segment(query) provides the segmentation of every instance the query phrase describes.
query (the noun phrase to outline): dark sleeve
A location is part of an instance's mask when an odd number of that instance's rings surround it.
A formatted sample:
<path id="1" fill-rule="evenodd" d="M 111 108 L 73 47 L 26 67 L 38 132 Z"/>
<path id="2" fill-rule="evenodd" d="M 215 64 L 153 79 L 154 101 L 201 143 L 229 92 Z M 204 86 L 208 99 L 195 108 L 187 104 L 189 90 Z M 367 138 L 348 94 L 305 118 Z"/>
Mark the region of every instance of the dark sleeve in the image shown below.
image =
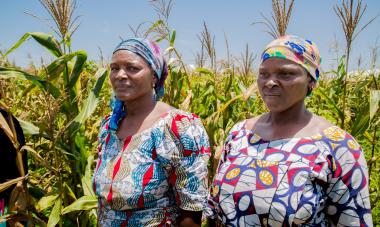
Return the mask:
<path id="1" fill-rule="evenodd" d="M 16 161 L 16 156 L 17 152 L 11 141 L 2 129 L 0 129 L 0 183 L 3 183 L 9 180 L 14 179 L 21 176 L 17 168 Z M 17 136 L 18 141 L 21 147 L 25 144 L 25 140 L 22 129 L 19 123 L 15 117 L 11 116 L 13 120 Z M 10 188 L 1 193 L 0 194 L 0 198 L 4 198 L 8 200 L 13 187 Z M 27 171 L 27 154 L 25 151 L 23 154 L 23 164 L 26 173 Z M 8 113 L 4 110 L 0 108 L 0 112 L 6 120 L 10 119 Z"/>

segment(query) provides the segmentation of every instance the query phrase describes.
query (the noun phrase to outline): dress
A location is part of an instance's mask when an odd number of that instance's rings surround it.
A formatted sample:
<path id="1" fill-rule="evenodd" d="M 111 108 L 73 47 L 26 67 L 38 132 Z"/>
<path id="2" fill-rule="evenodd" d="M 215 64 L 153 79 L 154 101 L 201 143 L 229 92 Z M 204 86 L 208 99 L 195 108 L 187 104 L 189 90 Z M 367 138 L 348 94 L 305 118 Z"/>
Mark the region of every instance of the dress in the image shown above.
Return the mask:
<path id="1" fill-rule="evenodd" d="M 207 205 L 207 165 L 210 154 L 210 148 L 207 134 L 199 118 L 195 115 L 175 109 L 167 112 L 150 128 L 120 141 L 114 130 L 108 130 L 109 117 L 105 118 L 101 125 L 99 140 L 99 155 L 98 162 L 93 179 L 93 186 L 98 199 L 98 225 L 103 226 L 174 226 L 180 209 L 192 211 L 203 211 Z"/>
<path id="2" fill-rule="evenodd" d="M 368 187 L 368 172 L 364 155 L 359 145 L 352 136 L 336 126 L 329 127 L 319 134 L 311 137 L 295 138 L 265 141 L 252 131 L 245 128 L 246 121 L 242 121 L 233 127 L 226 141 L 224 150 L 213 182 L 211 187 L 206 215 L 212 218 L 217 218 L 228 226 L 372 226 L 372 220 Z"/>

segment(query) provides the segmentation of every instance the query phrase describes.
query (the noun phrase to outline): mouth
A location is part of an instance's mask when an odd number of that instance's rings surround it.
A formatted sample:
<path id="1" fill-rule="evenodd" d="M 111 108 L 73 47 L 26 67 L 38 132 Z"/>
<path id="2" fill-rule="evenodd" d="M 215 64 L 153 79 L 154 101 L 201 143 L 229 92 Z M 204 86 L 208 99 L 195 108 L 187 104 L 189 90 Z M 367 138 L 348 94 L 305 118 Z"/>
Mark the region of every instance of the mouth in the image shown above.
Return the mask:
<path id="1" fill-rule="evenodd" d="M 278 97 L 281 95 L 279 94 L 264 94 L 264 96 L 269 97 Z"/>

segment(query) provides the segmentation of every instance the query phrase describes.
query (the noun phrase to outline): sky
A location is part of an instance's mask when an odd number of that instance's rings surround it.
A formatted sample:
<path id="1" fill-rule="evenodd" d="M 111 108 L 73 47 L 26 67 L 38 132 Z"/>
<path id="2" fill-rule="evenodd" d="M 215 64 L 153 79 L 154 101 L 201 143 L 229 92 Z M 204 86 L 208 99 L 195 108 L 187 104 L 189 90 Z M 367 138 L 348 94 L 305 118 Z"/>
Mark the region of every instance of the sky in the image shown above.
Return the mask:
<path id="1" fill-rule="evenodd" d="M 176 37 L 175 46 L 183 56 L 184 61 L 188 64 L 194 64 L 194 57 L 201 47 L 198 37 L 203 29 L 203 23 L 206 23 L 210 32 L 215 37 L 216 60 L 225 59 L 227 55 L 225 38 L 227 39 L 231 56 L 239 57 L 247 45 L 255 56 L 254 69 L 258 68 L 260 54 L 273 38 L 265 32 L 266 28 L 260 24 L 252 24 L 263 20 L 261 14 L 271 17 L 271 0 L 237 0 L 233 1 L 221 0 L 175 0 L 168 23 L 171 28 L 176 30 Z M 72 50 L 85 50 L 91 60 L 99 61 L 101 54 L 107 61 L 111 57 L 112 51 L 122 38 L 128 38 L 133 36 L 129 26 L 136 27 L 143 22 L 155 22 L 158 18 L 157 13 L 148 0 L 77 0 L 76 15 L 79 15 L 80 26 L 72 38 Z M 334 43 L 338 43 L 339 55 L 343 53 L 345 45 L 345 37 L 338 18 L 332 8 L 342 0 L 296 0 L 288 28 L 287 33 L 303 37 L 315 41 L 319 47 L 322 58 L 322 66 L 324 71 L 331 70 L 336 64 L 337 51 Z M 26 33 L 36 31 L 48 33 L 53 32 L 46 23 L 31 16 L 32 14 L 44 19 L 49 18 L 49 16 L 38 0 L 2 0 L 0 4 L 0 50 L 7 50 Z M 371 48 L 380 47 L 380 16 L 362 32 L 353 42 L 351 60 L 351 70 L 358 68 L 358 59 L 361 58 L 361 69 L 370 67 Z M 32 62 L 38 65 L 43 58 L 45 63 L 54 58 L 42 48 L 34 40 L 29 40 L 7 58 L 20 66 L 26 66 Z M 370 19 L 380 14 L 380 0 L 363 0 L 363 4 L 367 4 L 367 9 L 360 25 L 364 25 Z M 168 48 L 168 43 L 160 43 L 161 48 Z M 375 65 L 379 67 L 380 61 Z"/>

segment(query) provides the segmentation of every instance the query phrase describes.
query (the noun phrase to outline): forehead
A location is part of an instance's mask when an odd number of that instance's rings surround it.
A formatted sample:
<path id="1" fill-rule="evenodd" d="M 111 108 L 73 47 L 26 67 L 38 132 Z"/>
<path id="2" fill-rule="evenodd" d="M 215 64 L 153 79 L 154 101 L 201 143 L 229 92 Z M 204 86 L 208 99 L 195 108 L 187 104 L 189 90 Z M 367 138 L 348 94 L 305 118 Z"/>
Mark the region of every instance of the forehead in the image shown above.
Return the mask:
<path id="1" fill-rule="evenodd" d="M 143 58 L 139 55 L 127 50 L 119 50 L 112 54 L 111 65 L 112 63 L 127 62 L 142 62 L 146 63 L 145 59 Z"/>
<path id="2" fill-rule="evenodd" d="M 298 64 L 290 60 L 282 58 L 281 58 L 274 57 L 270 58 L 261 63 L 259 69 L 262 70 L 282 70 L 286 69 L 293 70 L 300 70 L 304 71 L 304 68 Z"/>

